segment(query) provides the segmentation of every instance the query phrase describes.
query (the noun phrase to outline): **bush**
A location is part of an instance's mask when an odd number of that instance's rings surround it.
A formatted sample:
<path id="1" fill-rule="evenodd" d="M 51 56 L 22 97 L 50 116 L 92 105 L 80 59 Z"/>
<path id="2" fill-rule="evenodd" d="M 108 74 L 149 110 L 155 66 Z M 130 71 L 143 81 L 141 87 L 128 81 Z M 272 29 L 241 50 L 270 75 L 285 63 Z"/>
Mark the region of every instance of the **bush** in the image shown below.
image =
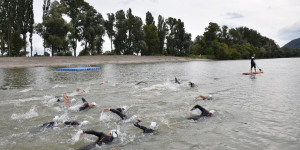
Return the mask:
<path id="1" fill-rule="evenodd" d="M 47 52 L 44 52 L 44 56 L 49 56 L 51 55 Z"/>
<path id="2" fill-rule="evenodd" d="M 64 56 L 72 56 L 72 52 L 69 51 L 65 53 Z"/>
<path id="3" fill-rule="evenodd" d="M 79 54 L 79 56 L 90 56 L 90 53 L 88 51 L 84 50 L 82 50 Z"/>
<path id="4" fill-rule="evenodd" d="M 59 52 L 55 55 L 58 56 L 64 56 L 64 53 L 63 52 Z"/>

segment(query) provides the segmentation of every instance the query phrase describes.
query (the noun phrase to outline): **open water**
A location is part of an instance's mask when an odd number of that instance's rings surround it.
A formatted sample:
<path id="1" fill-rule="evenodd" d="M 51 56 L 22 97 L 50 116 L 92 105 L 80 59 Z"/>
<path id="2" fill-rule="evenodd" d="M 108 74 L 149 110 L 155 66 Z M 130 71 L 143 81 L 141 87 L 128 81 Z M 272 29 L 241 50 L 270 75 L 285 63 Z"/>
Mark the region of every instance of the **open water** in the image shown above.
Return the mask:
<path id="1" fill-rule="evenodd" d="M 58 71 L 51 67 L 22 68 L 18 69 L 0 69 L 0 149 L 28 150 L 35 149 L 51 150 L 58 149 L 77 149 L 95 141 L 97 137 L 90 135 L 85 135 L 79 140 L 78 133 L 82 130 L 94 130 L 106 133 L 112 129 L 119 129 L 121 133 L 120 137 L 116 139 L 109 145 L 102 145 L 95 149 L 103 149 L 131 150 L 142 149 L 148 150 L 159 149 L 168 149 L 217 150 L 244 149 L 295 150 L 300 148 L 300 105 L 299 101 L 300 93 L 300 58 L 287 58 L 285 59 L 261 59 L 255 60 L 264 73 L 253 76 L 242 75 L 243 72 L 250 72 L 250 60 L 222 61 L 198 61 L 171 63 L 130 64 L 113 64 L 99 65 L 102 70 L 72 72 Z M 187 120 L 189 110 L 197 103 L 208 110 L 212 109 L 216 111 L 213 117 L 202 119 L 198 121 L 191 121 Z M 74 120 L 85 123 L 78 127 L 68 127 L 60 123 L 53 129 L 38 130 L 43 123 L 51 121 L 55 116 L 59 116 L 59 121 Z M 155 134 L 143 134 L 141 130 L 132 125 L 139 118 L 143 119 L 141 125 L 148 126 L 153 120 L 159 125 Z M 126 105 L 130 107 L 125 114 L 130 118 L 122 122 L 115 114 L 101 112 L 106 107 L 117 108 Z M 81 100 L 82 96 L 90 103 L 95 102 L 98 107 L 85 111 L 77 111 L 82 104 Z M 63 92 L 68 95 L 73 103 L 65 105 L 57 104 L 55 96 L 62 96 Z M 193 100 L 199 94 L 214 96 L 212 101 Z M 75 88 L 83 88 L 86 93 L 76 93 Z M 194 82 L 197 86 L 193 88 L 188 87 L 188 81 Z M 183 82 L 179 85 L 174 83 L 175 76 Z M 148 84 L 134 85 L 143 80 Z M 193 111 L 194 115 L 200 114 L 200 111 Z"/>

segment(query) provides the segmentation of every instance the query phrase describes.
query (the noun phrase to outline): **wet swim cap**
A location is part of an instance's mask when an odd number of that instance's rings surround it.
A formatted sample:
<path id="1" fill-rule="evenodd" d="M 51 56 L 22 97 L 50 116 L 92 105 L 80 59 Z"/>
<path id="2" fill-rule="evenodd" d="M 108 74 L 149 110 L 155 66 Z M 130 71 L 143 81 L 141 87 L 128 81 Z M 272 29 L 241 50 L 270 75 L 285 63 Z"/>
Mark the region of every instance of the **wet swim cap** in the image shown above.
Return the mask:
<path id="1" fill-rule="evenodd" d="M 125 110 L 124 111 L 125 113 L 128 109 L 128 106 L 124 106 L 120 107 Z"/>
<path id="2" fill-rule="evenodd" d="M 215 110 L 210 110 L 209 112 L 212 114 L 216 113 L 215 112 Z"/>
<path id="3" fill-rule="evenodd" d="M 53 119 L 54 122 L 58 122 L 59 118 L 59 116 L 55 116 Z"/>
<path id="4" fill-rule="evenodd" d="M 111 133 L 114 138 L 117 138 L 119 136 L 120 132 L 118 130 L 114 129 L 115 130 L 111 130 Z"/>
<path id="5" fill-rule="evenodd" d="M 212 95 L 207 96 L 210 98 L 212 98 Z"/>
<path id="6" fill-rule="evenodd" d="M 155 122 L 151 122 L 150 127 L 150 129 L 155 130 L 157 126 L 157 123 Z"/>

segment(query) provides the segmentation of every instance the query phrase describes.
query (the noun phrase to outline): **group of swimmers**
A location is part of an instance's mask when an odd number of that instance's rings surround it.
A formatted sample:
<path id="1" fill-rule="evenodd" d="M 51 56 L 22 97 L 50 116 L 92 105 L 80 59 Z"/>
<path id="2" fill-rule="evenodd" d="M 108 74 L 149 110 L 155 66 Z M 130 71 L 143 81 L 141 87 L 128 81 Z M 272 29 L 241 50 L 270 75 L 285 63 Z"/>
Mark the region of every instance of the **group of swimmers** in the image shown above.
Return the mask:
<path id="1" fill-rule="evenodd" d="M 98 139 L 94 142 L 90 144 L 80 148 L 80 150 L 86 150 L 94 148 L 97 145 L 102 145 L 103 143 L 108 144 L 110 143 L 116 138 L 120 135 L 120 131 L 115 129 L 112 130 L 110 130 L 106 135 L 105 133 L 92 130 L 83 131 L 81 132 L 79 137 L 81 138 L 85 134 L 90 134 L 98 137 Z M 193 116 L 188 118 L 188 119 L 193 120 L 197 120 L 203 117 L 210 117 L 214 114 L 214 109 L 209 111 L 199 105 L 195 105 L 189 112 L 190 116 L 193 110 L 198 109 L 202 112 L 201 113 L 200 115 Z M 157 128 L 157 123 L 155 122 L 151 122 L 148 128 L 139 124 L 143 121 L 140 117 L 133 125 L 138 128 L 143 129 L 143 133 L 153 133 Z M 115 108 L 117 109 L 109 108 L 104 108 L 103 112 L 107 112 L 109 111 L 116 114 L 123 120 L 127 119 L 127 116 L 123 113 L 128 110 L 128 106 L 123 106 L 120 108 Z M 95 107 L 95 104 L 89 104 L 85 98 L 81 98 L 81 99 L 83 103 L 81 107 L 80 106 L 78 111 L 80 111 L 89 109 Z M 45 123 L 40 127 L 47 128 L 53 128 L 58 121 L 58 116 L 57 116 L 52 120 L 54 121 Z M 71 103 L 71 102 L 67 95 L 63 94 L 64 101 L 63 102 L 61 98 L 57 97 L 56 96 L 58 102 L 62 104 L 66 104 Z M 63 124 L 66 125 L 72 126 L 76 126 L 80 125 L 80 123 L 76 121 L 64 121 Z M 210 95 L 206 96 L 202 95 L 200 95 L 194 98 L 196 99 L 201 98 L 204 100 L 212 100 L 212 96 Z M 76 92 L 81 94 L 85 92 L 84 90 L 78 88 L 77 87 Z M 187 82 L 190 87 L 195 87 L 195 84 L 191 82 Z M 175 76 L 175 83 L 181 84 L 181 83 Z M 147 83 L 142 81 L 136 84 L 138 85 L 142 83 Z"/>

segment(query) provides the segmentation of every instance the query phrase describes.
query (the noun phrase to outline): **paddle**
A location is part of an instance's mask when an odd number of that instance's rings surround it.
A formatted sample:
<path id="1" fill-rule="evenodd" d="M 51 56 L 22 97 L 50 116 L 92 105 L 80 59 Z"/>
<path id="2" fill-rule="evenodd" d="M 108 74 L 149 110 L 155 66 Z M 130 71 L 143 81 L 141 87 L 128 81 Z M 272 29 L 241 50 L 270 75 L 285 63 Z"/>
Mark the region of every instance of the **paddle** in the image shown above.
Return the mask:
<path id="1" fill-rule="evenodd" d="M 255 65 L 258 67 L 259 71 L 262 71 L 262 68 L 261 70 L 257 64 Z"/>

